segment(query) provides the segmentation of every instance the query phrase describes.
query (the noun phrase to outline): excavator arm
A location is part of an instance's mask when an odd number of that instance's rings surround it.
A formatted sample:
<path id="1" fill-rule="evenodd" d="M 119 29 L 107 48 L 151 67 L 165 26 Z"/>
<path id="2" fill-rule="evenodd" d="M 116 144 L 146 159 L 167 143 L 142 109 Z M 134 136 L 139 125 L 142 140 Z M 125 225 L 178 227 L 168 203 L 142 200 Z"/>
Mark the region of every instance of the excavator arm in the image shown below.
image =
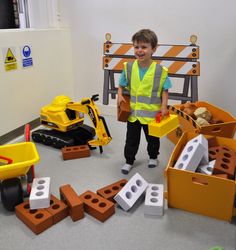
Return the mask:
<path id="1" fill-rule="evenodd" d="M 94 95 L 90 98 L 83 98 L 81 102 L 71 102 L 66 105 L 68 109 L 88 115 L 95 129 L 95 130 L 97 137 L 96 139 L 93 139 L 87 142 L 91 146 L 99 146 L 100 148 L 100 152 L 102 152 L 102 146 L 106 145 L 110 142 L 112 138 L 111 136 L 105 120 L 100 114 L 98 109 L 94 102 L 98 100 L 98 95 Z"/>

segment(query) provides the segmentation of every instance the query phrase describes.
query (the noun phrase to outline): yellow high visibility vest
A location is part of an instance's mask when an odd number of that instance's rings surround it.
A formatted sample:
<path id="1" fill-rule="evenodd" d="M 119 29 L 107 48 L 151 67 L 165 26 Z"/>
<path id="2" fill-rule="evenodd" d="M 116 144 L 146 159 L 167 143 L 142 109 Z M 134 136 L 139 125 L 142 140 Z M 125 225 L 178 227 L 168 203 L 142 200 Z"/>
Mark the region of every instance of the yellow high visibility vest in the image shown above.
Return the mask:
<path id="1" fill-rule="evenodd" d="M 147 124 L 151 122 L 155 119 L 156 115 L 160 110 L 161 106 L 161 96 L 163 88 L 164 83 L 166 79 L 168 73 L 168 69 L 159 65 L 153 61 L 144 76 L 142 80 L 140 80 L 139 73 L 138 61 L 136 60 L 133 62 L 124 63 L 124 68 L 126 77 L 128 81 L 128 88 L 130 92 L 130 98 L 131 114 L 128 120 L 132 122 L 139 120 L 141 124 Z"/>

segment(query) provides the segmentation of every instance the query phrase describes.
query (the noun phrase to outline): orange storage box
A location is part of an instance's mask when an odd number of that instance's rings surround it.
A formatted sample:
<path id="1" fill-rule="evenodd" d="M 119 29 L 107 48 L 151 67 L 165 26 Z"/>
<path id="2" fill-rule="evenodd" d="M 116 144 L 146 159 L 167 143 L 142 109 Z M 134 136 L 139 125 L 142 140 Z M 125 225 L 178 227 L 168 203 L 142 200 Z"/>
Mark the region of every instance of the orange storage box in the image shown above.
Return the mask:
<path id="1" fill-rule="evenodd" d="M 165 175 L 167 186 L 167 191 L 164 193 L 168 203 L 168 206 L 199 214 L 208 216 L 227 221 L 231 221 L 232 217 L 236 215 L 235 201 L 236 185 L 236 181 L 234 180 L 227 179 L 184 170 L 173 168 L 176 162 L 187 142 L 196 136 L 197 133 L 185 132 L 175 147 L 167 166 L 165 170 Z M 210 147 L 224 145 L 229 147 L 236 151 L 236 140 L 220 137 L 214 137 L 206 135 L 205 136 L 208 140 Z"/>
<path id="2" fill-rule="evenodd" d="M 214 124 L 199 126 L 193 118 L 180 110 L 181 104 L 179 105 L 169 106 L 169 112 L 172 114 L 177 114 L 179 119 L 179 127 L 171 132 L 167 135 L 168 139 L 172 141 L 175 145 L 178 142 L 183 132 L 194 132 L 222 137 L 233 138 L 236 130 L 236 118 L 229 113 L 213 105 L 203 101 L 198 102 L 192 103 L 197 107 L 205 107 L 212 115 L 214 119 L 222 122 Z"/>

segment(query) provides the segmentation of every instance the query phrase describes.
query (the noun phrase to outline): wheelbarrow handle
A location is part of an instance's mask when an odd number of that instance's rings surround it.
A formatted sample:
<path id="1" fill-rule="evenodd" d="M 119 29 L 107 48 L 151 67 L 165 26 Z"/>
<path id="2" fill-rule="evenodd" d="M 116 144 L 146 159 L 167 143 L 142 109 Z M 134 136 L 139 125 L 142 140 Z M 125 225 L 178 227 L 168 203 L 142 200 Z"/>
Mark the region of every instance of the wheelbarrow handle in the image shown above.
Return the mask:
<path id="1" fill-rule="evenodd" d="M 10 164 L 14 161 L 11 159 L 0 155 L 0 159 L 2 159 L 8 162 L 6 163 L 9 164 Z"/>

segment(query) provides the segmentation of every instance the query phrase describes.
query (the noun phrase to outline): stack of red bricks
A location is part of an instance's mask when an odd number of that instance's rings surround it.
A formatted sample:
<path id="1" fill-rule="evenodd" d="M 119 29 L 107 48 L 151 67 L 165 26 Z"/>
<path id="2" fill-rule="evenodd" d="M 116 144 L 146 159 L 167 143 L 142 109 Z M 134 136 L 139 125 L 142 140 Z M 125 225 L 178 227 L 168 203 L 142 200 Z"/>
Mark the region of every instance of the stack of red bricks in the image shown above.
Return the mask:
<path id="1" fill-rule="evenodd" d="M 55 197 L 56 196 L 51 195 L 50 206 L 49 208 L 31 210 L 29 205 L 29 201 L 26 201 L 19 205 L 15 207 L 16 216 L 25 224 L 36 234 L 40 233 L 62 220 L 69 215 L 74 222 L 84 218 L 84 212 L 85 212 L 102 222 L 106 221 L 109 218 L 115 213 L 115 204 L 114 197 L 123 187 L 127 182 L 126 178 L 119 181 L 97 190 L 97 194 L 89 190 L 80 195 L 78 195 L 72 187 L 68 184 L 60 187 L 60 200 Z"/>

